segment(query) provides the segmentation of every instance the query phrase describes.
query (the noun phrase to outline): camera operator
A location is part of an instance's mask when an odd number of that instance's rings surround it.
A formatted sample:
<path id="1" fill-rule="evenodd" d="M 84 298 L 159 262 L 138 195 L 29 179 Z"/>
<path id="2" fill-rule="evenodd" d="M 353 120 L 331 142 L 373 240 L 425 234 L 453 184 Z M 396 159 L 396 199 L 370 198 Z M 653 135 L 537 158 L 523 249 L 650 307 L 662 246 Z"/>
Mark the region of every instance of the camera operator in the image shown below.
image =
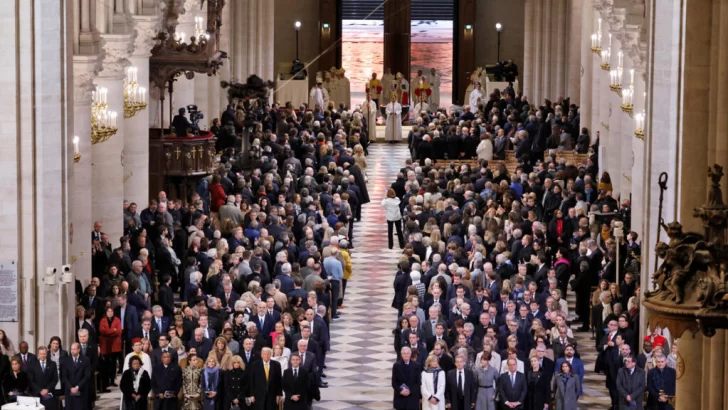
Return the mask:
<path id="1" fill-rule="evenodd" d="M 179 114 L 175 116 L 172 122 L 172 127 L 176 136 L 180 137 L 186 137 L 188 134 L 188 130 L 192 128 L 192 124 L 185 116 L 186 110 L 185 108 L 181 108 L 178 110 Z"/>

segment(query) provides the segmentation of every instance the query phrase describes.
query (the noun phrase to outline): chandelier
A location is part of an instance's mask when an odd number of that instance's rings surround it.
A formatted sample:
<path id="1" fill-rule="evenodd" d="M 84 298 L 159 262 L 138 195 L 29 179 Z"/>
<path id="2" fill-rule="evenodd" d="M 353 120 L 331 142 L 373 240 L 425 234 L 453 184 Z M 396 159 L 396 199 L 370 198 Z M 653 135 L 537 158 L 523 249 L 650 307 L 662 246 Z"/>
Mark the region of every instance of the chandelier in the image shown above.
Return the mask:
<path id="1" fill-rule="evenodd" d="M 118 114 L 114 111 L 108 111 L 107 95 L 109 91 L 105 88 L 98 88 L 92 92 L 91 119 L 91 136 L 92 144 L 102 143 L 115 135 L 118 130 L 116 124 Z"/>
<path id="2" fill-rule="evenodd" d="M 621 107 L 622 111 L 626 113 L 632 117 L 633 113 L 633 107 L 634 85 L 634 69 L 630 69 L 630 86 L 626 89 L 622 90 L 622 102 Z"/>
<path id="3" fill-rule="evenodd" d="M 207 40 L 208 36 L 204 27 L 204 20 L 202 16 L 199 16 L 195 17 L 195 36 L 199 41 L 203 40 Z"/>
<path id="4" fill-rule="evenodd" d="M 645 112 L 644 109 L 641 113 L 637 113 L 634 117 L 636 128 L 634 132 L 634 133 L 637 138 L 644 139 L 645 135 Z"/>
<path id="5" fill-rule="evenodd" d="M 602 20 L 600 17 L 598 20 L 598 28 L 597 32 L 592 34 L 591 37 L 591 51 L 598 55 L 601 55 L 601 41 L 602 35 L 601 24 Z"/>
<path id="6" fill-rule="evenodd" d="M 131 118 L 138 112 L 145 109 L 147 107 L 146 96 L 146 89 L 143 87 L 139 87 L 137 79 L 137 67 L 129 67 L 127 70 L 127 77 L 124 81 L 124 118 Z"/>
<path id="7" fill-rule="evenodd" d="M 601 66 L 602 70 L 607 71 L 611 70 L 610 69 L 611 47 L 611 36 L 612 38 L 611 32 L 608 36 L 608 45 L 606 49 L 602 51 L 600 55 L 601 55 L 602 61 Z"/>

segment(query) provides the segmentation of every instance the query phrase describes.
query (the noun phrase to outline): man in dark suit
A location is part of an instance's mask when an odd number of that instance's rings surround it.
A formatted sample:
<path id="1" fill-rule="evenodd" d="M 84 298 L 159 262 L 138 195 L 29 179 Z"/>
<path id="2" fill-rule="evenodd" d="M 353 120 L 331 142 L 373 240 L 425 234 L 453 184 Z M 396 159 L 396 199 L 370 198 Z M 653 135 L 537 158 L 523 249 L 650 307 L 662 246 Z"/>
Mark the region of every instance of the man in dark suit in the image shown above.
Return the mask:
<path id="1" fill-rule="evenodd" d="M 19 353 L 15 356 L 20 360 L 21 366 L 21 370 L 26 371 L 31 363 L 37 359 L 34 354 L 28 352 L 29 347 L 27 342 L 21 341 L 19 345 Z"/>
<path id="2" fill-rule="evenodd" d="M 255 410 L 276 410 L 281 399 L 282 393 L 282 377 L 280 363 L 271 359 L 272 350 L 266 347 L 261 350 L 261 360 L 254 362 L 251 368 L 251 390 L 254 400 L 252 407 Z"/>
<path id="3" fill-rule="evenodd" d="M 174 294 L 170 286 L 172 280 L 170 275 L 163 275 L 161 279 L 161 283 L 158 290 L 158 303 L 163 310 L 163 316 L 167 318 L 173 318 L 175 313 L 176 309 L 174 305 Z"/>
<path id="4" fill-rule="evenodd" d="M 205 338 L 214 341 L 217 336 L 217 332 L 210 323 L 210 317 L 206 315 L 201 314 L 198 320 L 198 324 L 199 328 L 203 330 L 203 334 Z"/>
<path id="5" fill-rule="evenodd" d="M 122 351 L 119 360 L 119 368 L 123 368 L 123 359 L 127 353 L 131 351 L 131 347 L 130 342 L 139 324 L 136 308 L 128 304 L 126 295 L 119 295 L 117 298 L 118 305 L 114 310 L 115 316 L 120 318 L 122 327 L 122 333 L 121 337 L 122 347 Z"/>
<path id="6" fill-rule="evenodd" d="M 81 328 L 87 330 L 89 335 L 89 341 L 93 343 L 97 343 L 98 339 L 98 333 L 96 325 L 96 311 L 91 309 L 87 309 L 85 313 L 85 321 Z"/>
<path id="7" fill-rule="evenodd" d="M 249 338 L 245 338 L 243 342 L 243 348 L 240 355 L 248 369 L 251 366 L 253 362 L 260 360 L 260 356 L 254 351 L 253 346 L 254 348 L 254 343 L 253 339 Z"/>
<path id="8" fill-rule="evenodd" d="M 96 221 L 94 224 L 94 229 L 92 232 L 92 242 L 97 239 L 100 243 L 101 241 L 101 236 L 106 234 L 105 233 L 101 231 L 102 227 L 102 223 L 100 221 Z"/>
<path id="9" fill-rule="evenodd" d="M 641 410 L 643 407 L 643 393 L 646 389 L 645 382 L 645 374 L 643 370 L 636 366 L 636 361 L 634 356 L 630 355 L 624 358 L 624 367 L 620 369 L 617 378 L 617 382 L 616 386 L 619 394 L 619 409 L 632 409 Z"/>
<path id="10" fill-rule="evenodd" d="M 96 399 L 96 381 L 93 376 L 98 367 L 99 359 L 99 349 L 97 344 L 94 344 L 85 328 L 78 331 L 78 337 L 81 348 L 81 356 L 87 358 L 92 377 L 92 378 L 89 382 L 89 408 L 93 408 L 93 405 Z"/>
<path id="11" fill-rule="evenodd" d="M 508 371 L 500 375 L 498 386 L 498 396 L 504 408 L 523 409 L 527 390 L 527 385 L 524 374 L 517 371 L 517 360 L 510 357 L 507 361 Z"/>
<path id="12" fill-rule="evenodd" d="M 258 314 L 252 317 L 251 321 L 256 324 L 256 326 L 260 333 L 267 337 L 274 329 L 275 322 L 273 316 L 266 313 L 267 307 L 265 302 L 259 302 L 257 308 Z"/>
<path id="13" fill-rule="evenodd" d="M 605 369 L 609 355 L 615 353 L 612 351 L 616 349 L 616 342 L 615 340 L 618 333 L 617 320 L 610 320 L 608 324 L 608 332 L 603 336 L 597 346 L 597 350 L 599 353 L 595 365 L 595 372 L 599 372 Z"/>
<path id="14" fill-rule="evenodd" d="M 409 347 L 403 347 L 400 353 L 400 359 L 393 365 L 392 372 L 392 387 L 394 391 L 393 407 L 397 410 L 415 410 L 419 409 L 421 392 L 421 374 L 422 370 L 421 366 L 411 360 L 411 351 Z"/>
<path id="15" fill-rule="evenodd" d="M 152 330 L 157 332 L 159 335 L 163 334 L 167 334 L 170 324 L 170 319 L 171 318 L 164 316 L 164 310 L 160 305 L 156 305 L 152 307 L 153 314 L 152 323 Z"/>
<path id="16" fill-rule="evenodd" d="M 230 309 L 231 313 L 234 309 L 234 305 L 240 298 L 239 294 L 234 291 L 231 283 L 223 285 L 223 290 L 216 293 L 216 297 L 220 299 L 223 309 Z"/>
<path id="17" fill-rule="evenodd" d="M 89 398 L 92 394 L 95 398 L 95 392 L 92 387 L 92 371 L 87 358 L 81 355 L 81 345 L 78 343 L 72 343 L 70 350 L 70 355 L 61 360 L 61 377 L 64 388 L 65 406 L 69 409 L 88 410 Z"/>
<path id="18" fill-rule="evenodd" d="M 152 361 L 152 368 L 158 367 L 156 366 L 162 363 L 162 357 L 164 352 L 169 352 L 171 357 L 171 363 L 177 365 L 178 363 L 178 356 L 177 352 L 173 349 L 169 347 L 169 337 L 166 333 L 159 336 L 159 347 L 153 350 L 151 357 Z"/>
<path id="19" fill-rule="evenodd" d="M 649 370 L 647 377 L 647 388 L 648 392 L 647 409 L 652 410 L 673 410 L 673 406 L 667 403 L 668 396 L 674 396 L 676 387 L 676 370 L 666 366 L 667 360 L 665 356 L 661 354 L 655 355 L 656 363 L 656 367 Z"/>
<path id="20" fill-rule="evenodd" d="M 44 345 L 38 348 L 37 360 L 30 364 L 27 372 L 30 385 L 30 394 L 41 399 L 41 403 L 47 410 L 57 410 L 58 398 L 52 396 L 58 381 L 58 371 L 55 363 L 47 358 L 47 349 Z"/>
<path id="21" fill-rule="evenodd" d="M 599 281 L 599 272 L 602 267 L 602 261 L 604 256 L 602 252 L 597 245 L 596 241 L 590 238 L 587 242 L 587 247 L 592 253 L 588 256 L 589 260 L 589 265 L 590 269 L 589 274 L 590 282 L 590 286 L 597 286 Z"/>
<path id="22" fill-rule="evenodd" d="M 188 343 L 188 349 L 195 348 L 197 353 L 197 356 L 201 358 L 207 358 L 207 356 L 212 349 L 213 341 L 204 337 L 203 329 L 197 328 L 194 332 L 194 336 Z"/>
<path id="23" fill-rule="evenodd" d="M 455 368 L 447 372 L 446 379 L 446 387 L 445 394 L 446 404 L 450 409 L 461 410 L 471 409 L 477 399 L 477 393 L 478 389 L 476 383 L 475 378 L 472 372 L 465 368 L 465 359 L 461 356 L 455 357 Z"/>
<path id="24" fill-rule="evenodd" d="M 550 374 L 554 373 L 554 369 L 555 365 L 554 361 L 547 357 L 545 357 L 546 347 L 544 346 L 536 346 L 536 356 L 540 362 L 540 367 L 546 374 Z"/>
<path id="25" fill-rule="evenodd" d="M 579 378 L 582 383 L 583 381 L 585 372 L 583 361 L 575 356 L 575 345 L 568 344 L 564 351 L 564 357 L 560 358 L 556 360 L 554 372 L 558 372 L 561 366 L 564 361 L 568 361 L 572 366 L 572 370 Z M 583 396 L 583 383 L 580 386 L 579 396 Z"/>
<path id="26" fill-rule="evenodd" d="M 308 410 L 308 399 L 310 387 L 310 378 L 309 373 L 301 364 L 301 358 L 295 353 L 290 356 L 290 367 L 284 371 L 282 379 L 282 389 L 285 394 L 284 410 Z"/>
<path id="27" fill-rule="evenodd" d="M 83 297 L 80 304 L 86 308 L 86 311 L 92 310 L 95 311 L 97 316 L 99 316 L 104 305 L 104 302 L 101 297 L 97 296 L 97 289 L 95 285 L 91 284 L 86 289 L 85 295 Z"/>
<path id="28" fill-rule="evenodd" d="M 565 324 L 562 324 L 559 328 L 559 337 L 553 341 L 552 345 L 552 349 L 554 353 L 554 358 L 556 359 L 563 358 L 565 350 L 568 345 L 576 346 L 577 344 L 576 339 L 568 337 L 568 330 Z"/>
<path id="29" fill-rule="evenodd" d="M 158 347 L 158 343 L 159 331 L 152 328 L 152 319 L 144 319 L 141 323 L 141 329 L 136 329 L 131 338 L 144 338 L 149 339 L 153 347 L 154 348 Z"/>
<path id="30" fill-rule="evenodd" d="M 154 399 L 154 410 L 178 410 L 178 395 L 182 385 L 182 373 L 180 368 L 171 362 L 171 354 L 168 352 L 162 354 L 162 363 L 153 368 L 153 374 L 151 382 Z"/>

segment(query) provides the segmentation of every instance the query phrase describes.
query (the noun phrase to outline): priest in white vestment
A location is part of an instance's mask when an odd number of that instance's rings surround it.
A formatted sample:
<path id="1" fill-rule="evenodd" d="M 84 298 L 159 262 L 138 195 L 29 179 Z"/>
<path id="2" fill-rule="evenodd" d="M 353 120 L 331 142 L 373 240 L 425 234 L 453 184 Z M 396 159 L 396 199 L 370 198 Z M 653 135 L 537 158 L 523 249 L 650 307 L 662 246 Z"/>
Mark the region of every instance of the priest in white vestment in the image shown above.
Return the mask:
<path id="1" fill-rule="evenodd" d="M 368 133 L 369 141 L 373 142 L 376 141 L 377 135 L 376 119 L 378 114 L 378 108 L 373 100 L 370 99 L 368 95 L 367 95 L 366 99 L 361 108 L 362 113 L 365 117 L 367 121 Z"/>
<path id="2" fill-rule="evenodd" d="M 386 73 L 382 76 L 381 80 L 382 94 L 384 96 L 389 96 L 393 90 L 393 84 L 395 79 L 393 74 L 391 72 L 391 68 L 387 68 Z"/>
<path id="3" fill-rule="evenodd" d="M 309 109 L 314 110 L 316 105 L 319 105 L 322 110 L 326 110 L 326 104 L 328 103 L 328 99 L 327 94 L 321 82 L 317 82 L 317 83 L 311 90 L 309 94 Z"/>
<path id="4" fill-rule="evenodd" d="M 342 68 L 337 71 L 337 83 L 339 90 L 340 97 L 339 103 L 343 103 L 346 109 L 349 109 L 351 105 L 351 88 L 349 79 L 345 75 L 345 70 L 346 69 Z"/>
<path id="5" fill-rule="evenodd" d="M 476 81 L 475 86 L 469 97 L 469 104 L 473 112 L 477 112 L 478 108 L 478 104 L 482 101 L 484 102 L 484 97 L 481 88 L 481 83 Z"/>
<path id="6" fill-rule="evenodd" d="M 393 92 L 391 95 L 390 100 L 386 107 L 386 117 L 385 140 L 389 142 L 394 142 L 399 141 L 402 137 L 402 122 L 401 118 L 402 110 L 402 105 L 397 100 L 397 95 Z"/>
<path id="7" fill-rule="evenodd" d="M 441 76 L 435 68 L 431 68 L 431 73 L 428 79 L 429 84 L 432 91 L 429 100 L 429 104 L 432 111 L 434 112 L 438 110 L 440 106 L 440 94 Z"/>

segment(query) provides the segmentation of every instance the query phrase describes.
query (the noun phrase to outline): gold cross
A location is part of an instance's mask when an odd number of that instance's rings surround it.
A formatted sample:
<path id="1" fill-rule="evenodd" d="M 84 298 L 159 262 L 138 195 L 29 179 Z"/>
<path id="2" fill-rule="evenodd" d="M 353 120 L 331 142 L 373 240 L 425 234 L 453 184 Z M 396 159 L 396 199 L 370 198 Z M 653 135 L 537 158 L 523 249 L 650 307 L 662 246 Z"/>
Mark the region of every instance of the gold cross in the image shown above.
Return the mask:
<path id="1" fill-rule="evenodd" d="M 192 151 L 192 155 L 193 159 L 197 159 L 196 158 L 197 147 L 193 147 L 191 153 Z"/>
<path id="2" fill-rule="evenodd" d="M 179 160 L 180 155 L 181 151 L 179 147 L 176 147 L 175 151 L 176 155 L 176 159 Z"/>

